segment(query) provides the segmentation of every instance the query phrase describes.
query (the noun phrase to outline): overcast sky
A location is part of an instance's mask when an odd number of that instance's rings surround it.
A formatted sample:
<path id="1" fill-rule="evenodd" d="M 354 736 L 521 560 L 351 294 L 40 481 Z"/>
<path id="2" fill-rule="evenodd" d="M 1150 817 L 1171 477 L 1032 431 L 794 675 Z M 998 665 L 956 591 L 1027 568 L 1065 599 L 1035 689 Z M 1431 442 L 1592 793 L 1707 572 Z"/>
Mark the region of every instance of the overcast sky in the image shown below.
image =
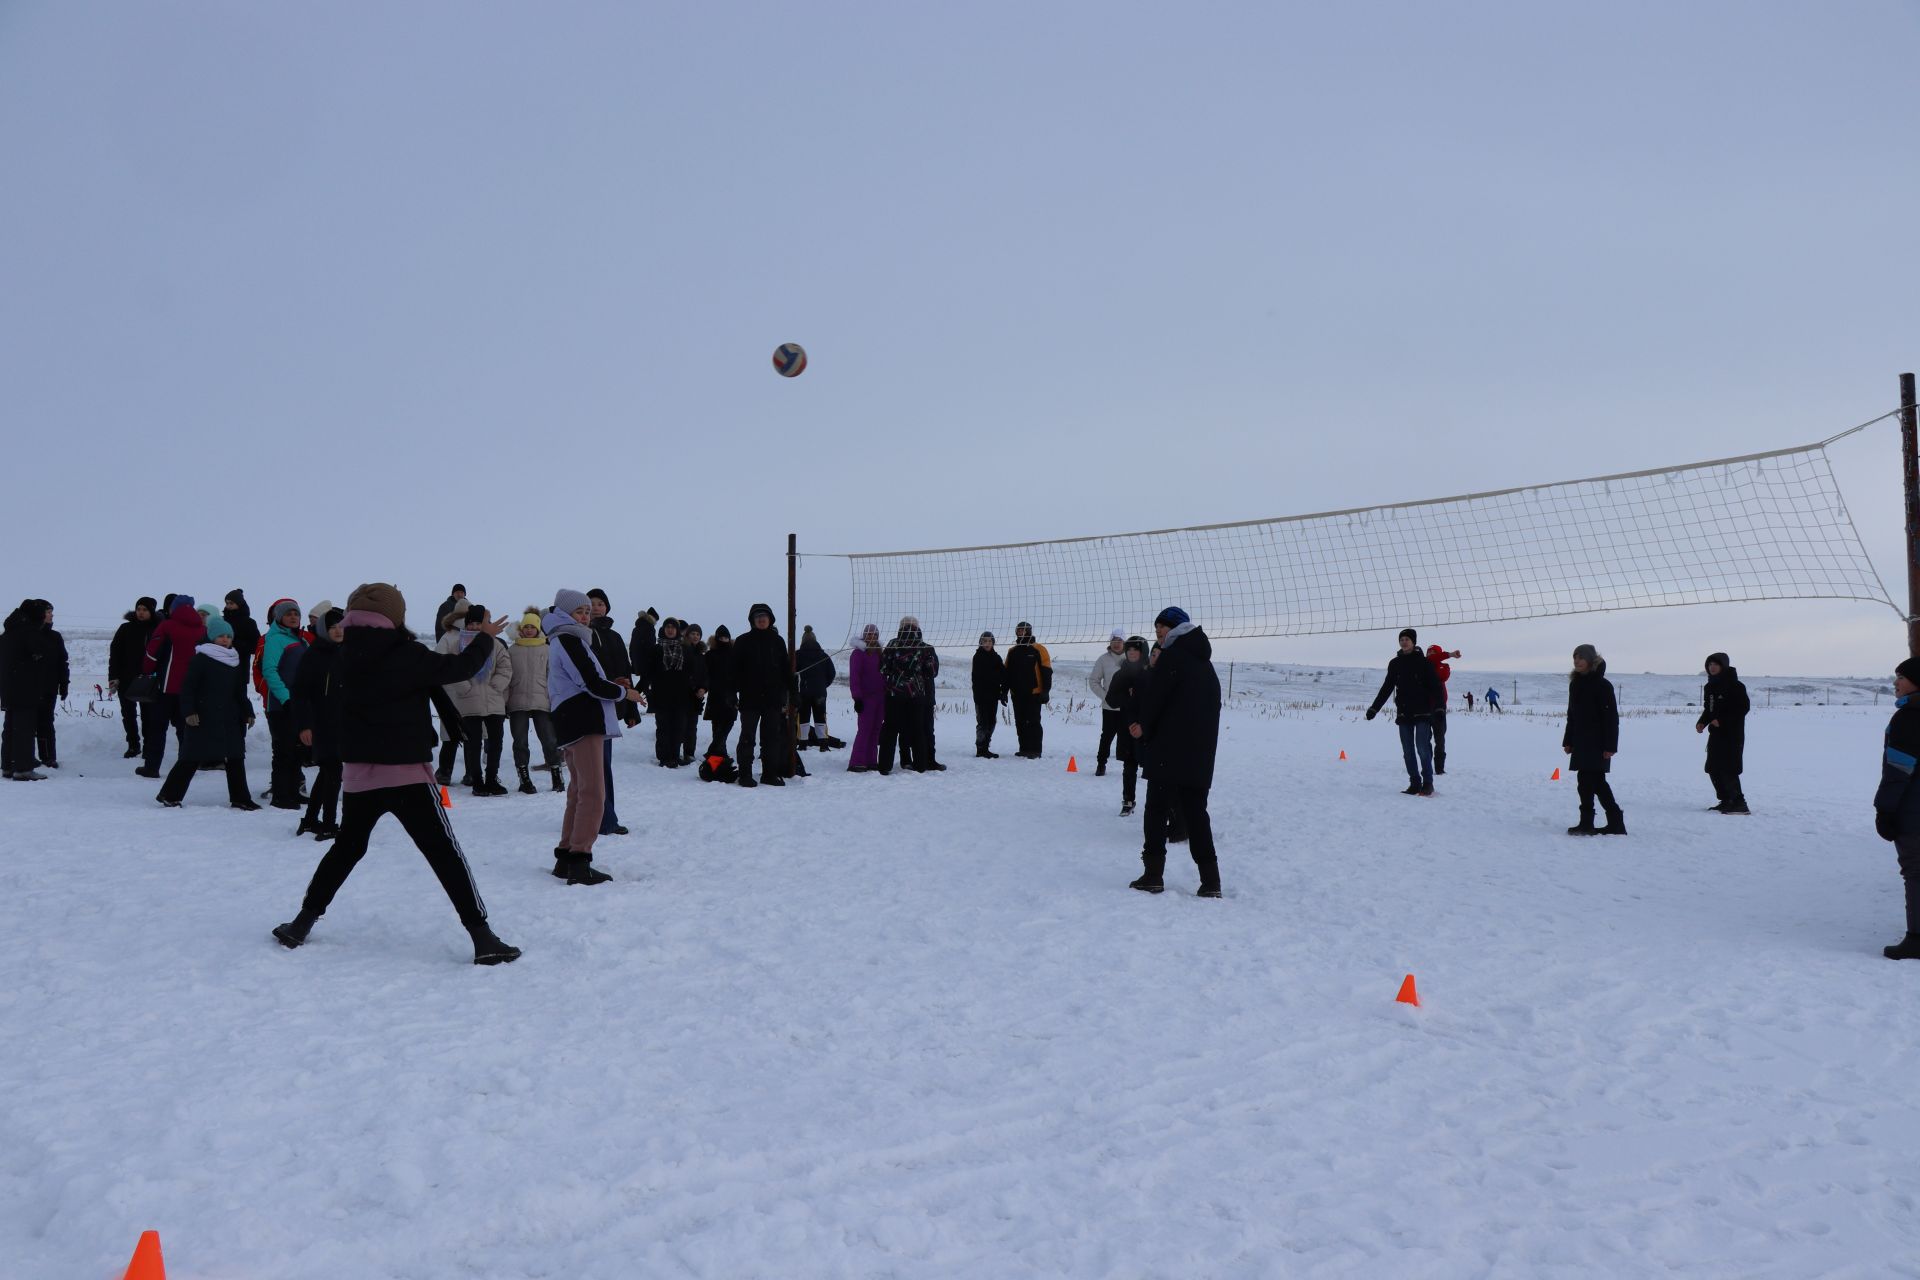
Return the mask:
<path id="1" fill-rule="evenodd" d="M 1920 365 L 1920 3 L 1881 0 L 1831 3 L 714 5 L 415 3 L 288 4 L 0 2 L 0 399 L 8 473 L 0 597 L 49 596 L 69 626 L 110 622 L 142 592 L 343 598 L 362 579 L 398 581 L 422 624 L 456 577 L 497 610 L 550 599 L 556 585 L 605 587 L 624 626 L 641 604 L 739 628 L 752 601 L 784 595 L 784 535 L 824 552 L 1063 537 L 1390 502 L 1746 453 L 1818 439 L 1895 406 L 1898 372 Z M 1687 671 L 1718 647 L 1755 673 L 1876 673 L 1903 655 L 1901 623 L 1885 606 L 1820 604 L 1682 609 L 1459 630 L 1468 666 L 1551 668 L 1591 639 L 1622 669 Z M 1897 432 L 1886 424 L 1835 449 L 1843 486 L 1883 577 L 1903 594 Z M 1378 662 L 1390 634 L 1250 644 L 1240 651 L 1305 662 Z M 804 619 L 836 632 L 848 614 L 843 565 L 808 561 Z M 768 361 L 778 342 L 804 343 L 811 367 L 789 382 Z"/>

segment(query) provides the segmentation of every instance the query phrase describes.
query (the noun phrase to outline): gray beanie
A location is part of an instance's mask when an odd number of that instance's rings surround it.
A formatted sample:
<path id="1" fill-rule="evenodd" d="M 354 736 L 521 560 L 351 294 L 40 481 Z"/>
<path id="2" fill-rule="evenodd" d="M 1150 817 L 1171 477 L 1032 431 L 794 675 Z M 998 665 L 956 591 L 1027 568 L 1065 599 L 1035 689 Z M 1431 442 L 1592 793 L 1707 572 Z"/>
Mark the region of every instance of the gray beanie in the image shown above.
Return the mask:
<path id="1" fill-rule="evenodd" d="M 567 588 L 561 588 L 554 595 L 553 609 L 564 614 L 569 614 L 590 603 L 587 593 Z"/>

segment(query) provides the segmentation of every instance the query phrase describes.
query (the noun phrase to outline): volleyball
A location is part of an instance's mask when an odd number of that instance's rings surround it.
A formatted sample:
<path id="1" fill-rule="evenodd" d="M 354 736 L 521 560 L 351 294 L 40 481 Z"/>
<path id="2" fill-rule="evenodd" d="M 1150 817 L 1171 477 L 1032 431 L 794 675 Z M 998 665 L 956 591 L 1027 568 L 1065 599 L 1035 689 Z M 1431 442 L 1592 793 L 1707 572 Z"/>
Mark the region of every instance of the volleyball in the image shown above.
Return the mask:
<path id="1" fill-rule="evenodd" d="M 807 357 L 803 348 L 797 343 L 786 343 L 777 347 L 772 356 L 772 362 L 775 369 L 781 376 L 790 378 L 798 376 L 807 366 Z"/>

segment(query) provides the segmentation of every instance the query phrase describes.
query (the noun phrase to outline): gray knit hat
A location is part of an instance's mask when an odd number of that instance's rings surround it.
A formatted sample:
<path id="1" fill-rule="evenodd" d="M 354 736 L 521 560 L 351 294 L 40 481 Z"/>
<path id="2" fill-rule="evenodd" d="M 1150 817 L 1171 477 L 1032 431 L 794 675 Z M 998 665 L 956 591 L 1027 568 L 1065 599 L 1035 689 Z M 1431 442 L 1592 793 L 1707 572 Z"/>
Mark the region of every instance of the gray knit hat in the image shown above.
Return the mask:
<path id="1" fill-rule="evenodd" d="M 569 614 L 590 603 L 587 593 L 567 588 L 562 588 L 556 591 L 553 603 L 553 609 L 564 614 Z"/>

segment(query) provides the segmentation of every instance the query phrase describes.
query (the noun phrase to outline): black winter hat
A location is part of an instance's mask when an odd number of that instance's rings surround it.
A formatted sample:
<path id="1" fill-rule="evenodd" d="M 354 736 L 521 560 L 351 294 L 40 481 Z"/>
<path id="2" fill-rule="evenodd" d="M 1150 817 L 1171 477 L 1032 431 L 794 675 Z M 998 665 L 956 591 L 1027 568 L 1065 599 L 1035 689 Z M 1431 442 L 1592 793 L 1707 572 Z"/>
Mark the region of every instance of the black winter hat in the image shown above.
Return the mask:
<path id="1" fill-rule="evenodd" d="M 1720 665 L 1724 672 L 1731 669 L 1732 665 L 1727 654 L 1723 652 L 1715 652 L 1706 658 L 1703 668 L 1716 664 Z"/>
<path id="2" fill-rule="evenodd" d="M 344 617 L 344 612 L 336 607 L 328 610 L 322 615 L 321 624 L 323 631 L 328 631 L 342 622 Z"/>
<path id="3" fill-rule="evenodd" d="M 1142 637 L 1136 635 L 1126 639 L 1124 649 L 1131 650 L 1137 650 L 1143 653 L 1147 652 L 1149 648 L 1148 642 Z"/>
<path id="4" fill-rule="evenodd" d="M 723 639 L 731 640 L 731 631 L 723 624 L 715 629 L 712 638 L 716 640 Z"/>
<path id="5" fill-rule="evenodd" d="M 771 621 L 776 619 L 771 607 L 764 603 L 756 603 L 750 608 L 749 615 L 750 623 L 763 614 Z"/>
<path id="6" fill-rule="evenodd" d="M 147 596 L 142 596 L 136 601 L 135 608 L 145 607 L 151 612 L 156 611 L 158 607 L 157 603 L 153 597 Z"/>
<path id="7" fill-rule="evenodd" d="M 1399 637 L 1413 641 L 1417 644 L 1418 637 L 1417 632 L 1414 628 L 1409 627 L 1404 629 L 1399 632 Z"/>
<path id="8" fill-rule="evenodd" d="M 590 599 L 596 599 L 611 613 L 610 603 L 605 593 L 602 589 L 595 587 L 588 590 L 587 594 Z"/>
<path id="9" fill-rule="evenodd" d="M 989 631 L 983 631 L 978 640 L 985 641 L 995 640 L 994 632 Z"/>
<path id="10" fill-rule="evenodd" d="M 1920 686 L 1920 657 L 1909 657 L 1896 666 L 1895 671 L 1897 675 L 1905 678 L 1910 682 Z"/>
<path id="11" fill-rule="evenodd" d="M 484 606 L 478 605 L 471 605 L 465 610 L 464 620 L 467 625 L 474 625 L 488 621 L 488 614 Z"/>
<path id="12" fill-rule="evenodd" d="M 450 594 L 464 595 L 467 590 L 466 586 L 462 583 L 455 582 L 452 586 Z"/>
<path id="13" fill-rule="evenodd" d="M 246 603 L 243 589 L 236 588 L 228 592 L 224 598 L 224 603 L 233 604 L 237 603 L 242 604 Z"/>

